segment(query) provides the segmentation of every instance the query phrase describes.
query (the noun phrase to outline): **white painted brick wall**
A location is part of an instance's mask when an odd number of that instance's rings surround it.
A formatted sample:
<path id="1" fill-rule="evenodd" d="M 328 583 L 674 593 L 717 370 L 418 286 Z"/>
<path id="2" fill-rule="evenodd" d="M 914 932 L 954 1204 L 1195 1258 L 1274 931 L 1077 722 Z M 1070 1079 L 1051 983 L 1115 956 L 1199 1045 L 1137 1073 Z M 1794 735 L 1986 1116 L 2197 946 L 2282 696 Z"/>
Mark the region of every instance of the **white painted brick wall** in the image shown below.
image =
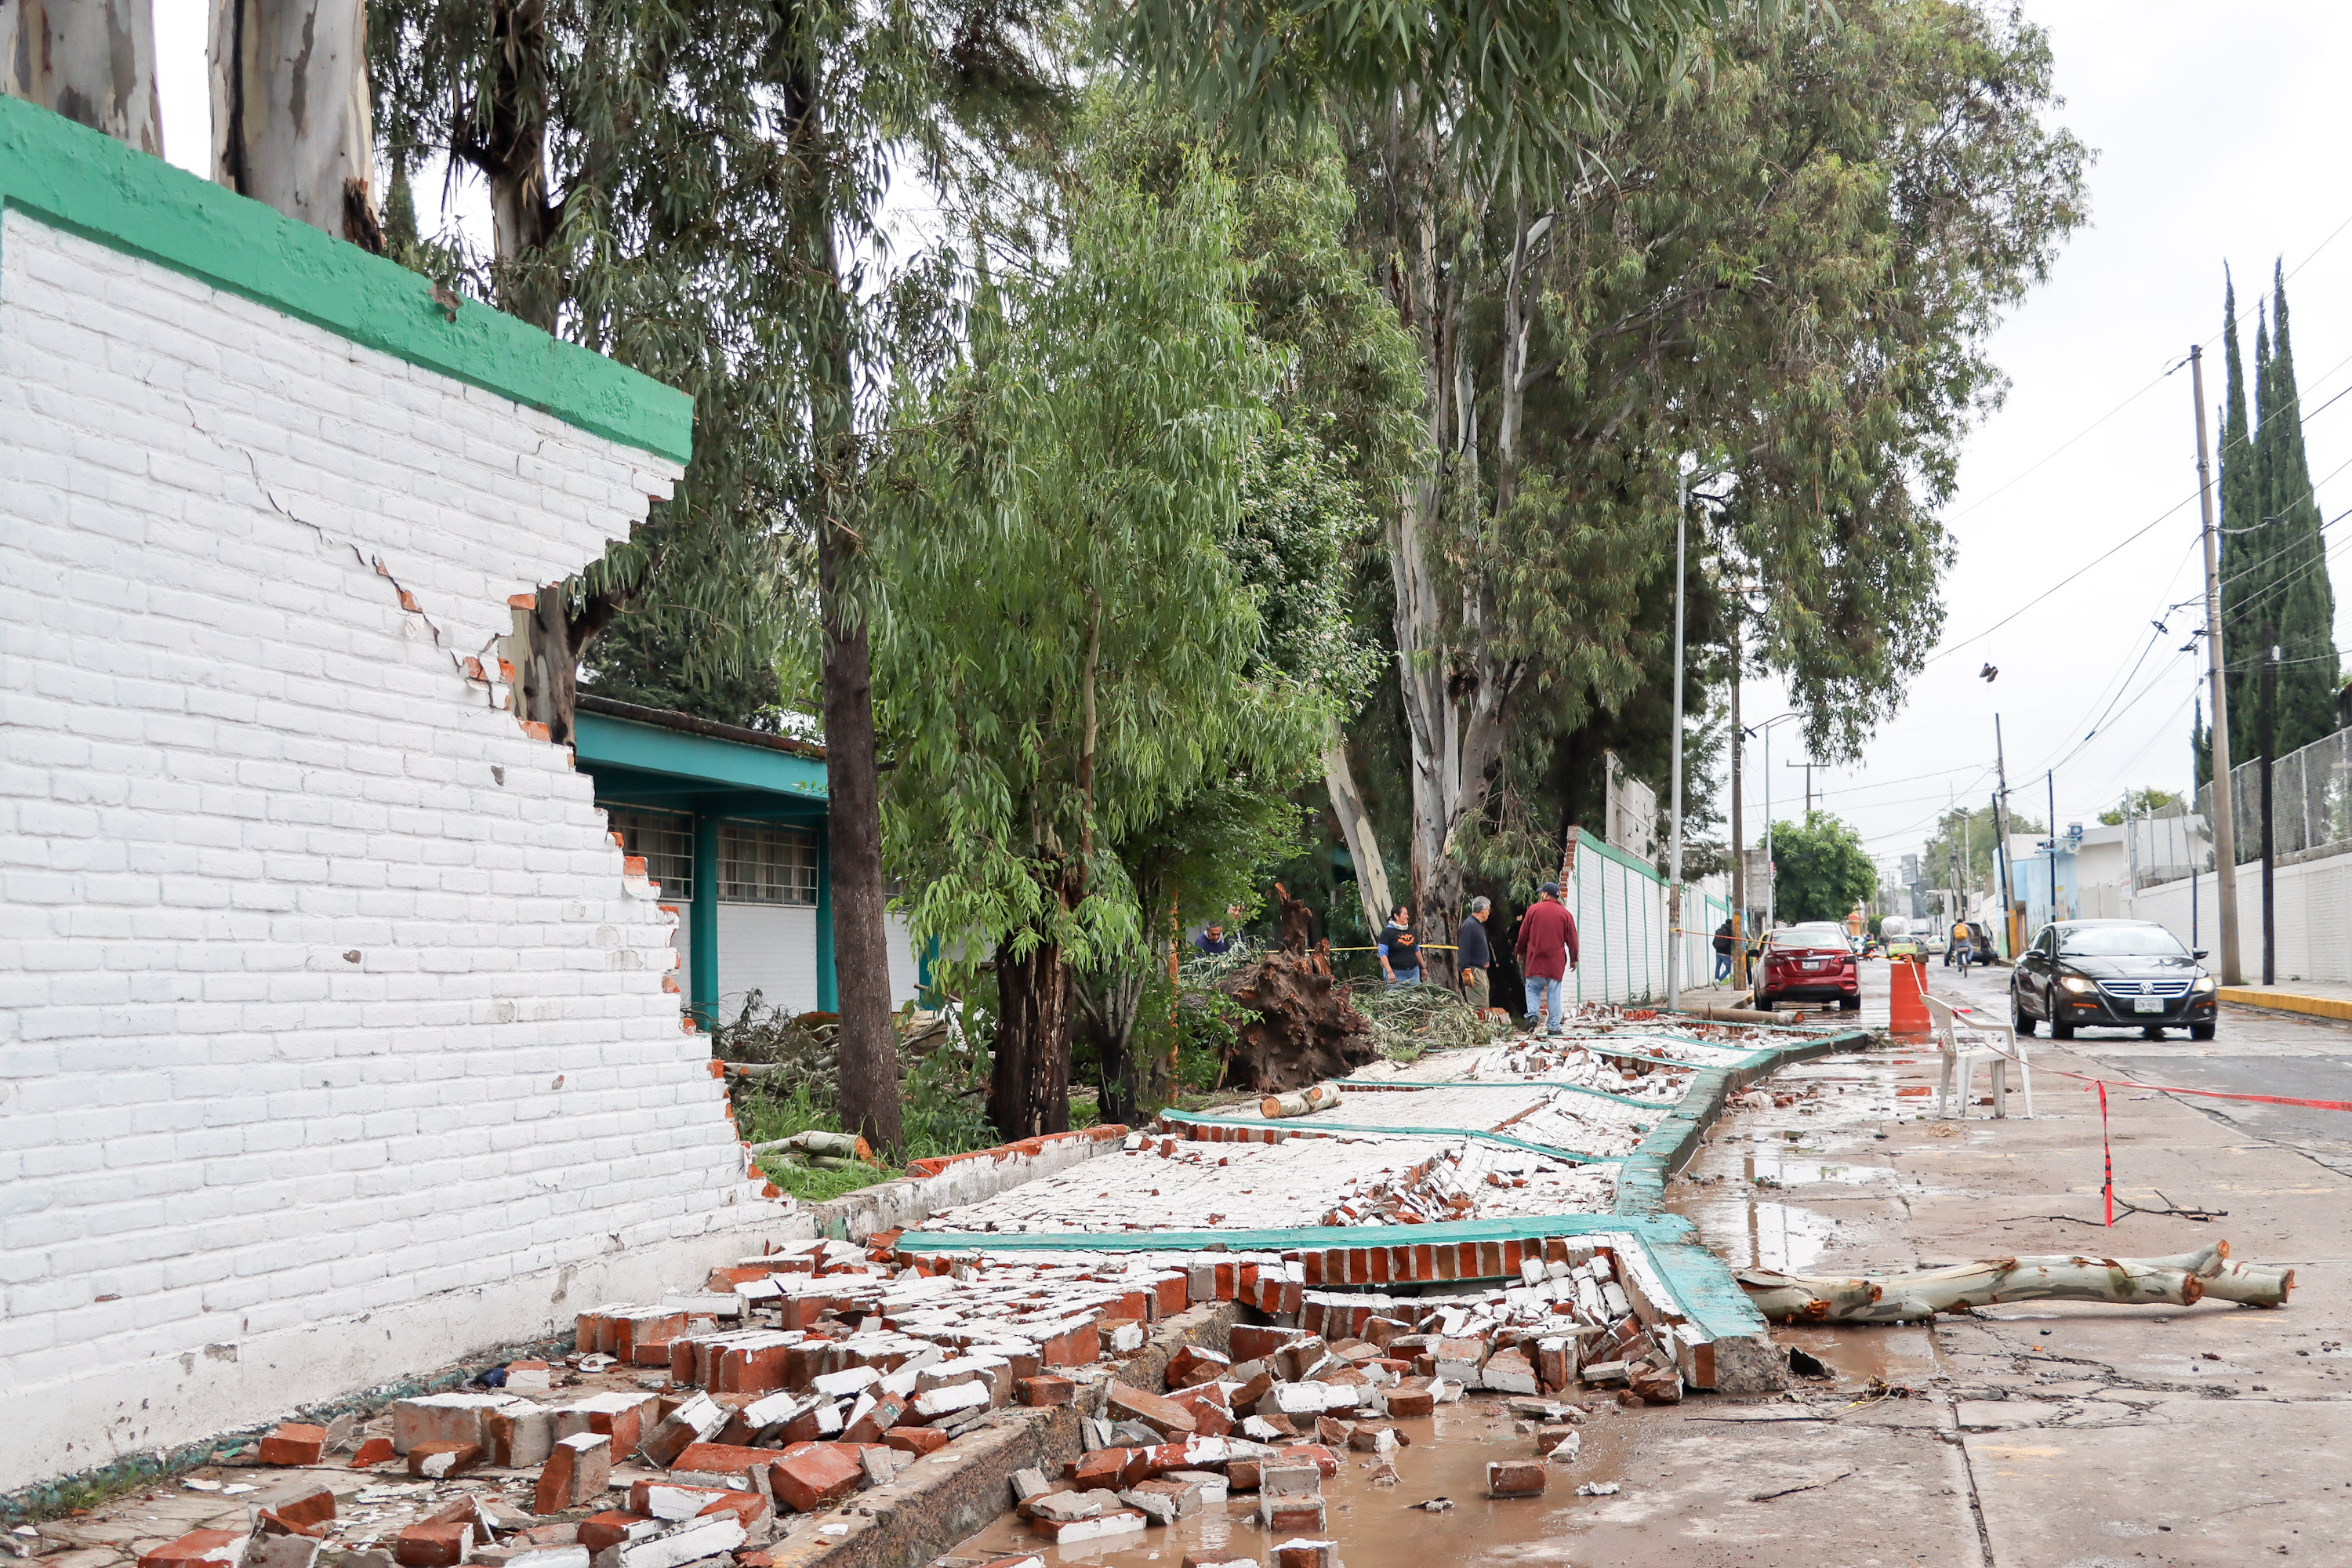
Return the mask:
<path id="1" fill-rule="evenodd" d="M 624 868 L 567 751 L 531 739 L 458 664 L 510 626 L 507 597 L 576 570 L 630 528 L 675 475 L 656 458 L 10 211 L 0 232 L 0 1477 L 12 1485 L 214 1431 L 569 1320 L 569 1289 L 653 1288 L 743 1247 L 740 1226 L 776 1215 L 748 1182 L 719 1085 L 663 985 L 672 921 Z"/>

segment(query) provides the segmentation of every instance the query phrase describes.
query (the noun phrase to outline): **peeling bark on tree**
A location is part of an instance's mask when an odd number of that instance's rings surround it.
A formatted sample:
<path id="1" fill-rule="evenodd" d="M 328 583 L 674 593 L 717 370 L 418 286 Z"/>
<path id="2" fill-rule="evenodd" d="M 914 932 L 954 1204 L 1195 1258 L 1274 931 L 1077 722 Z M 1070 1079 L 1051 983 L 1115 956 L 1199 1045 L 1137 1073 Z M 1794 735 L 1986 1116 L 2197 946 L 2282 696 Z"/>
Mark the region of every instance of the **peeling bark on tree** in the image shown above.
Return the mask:
<path id="1" fill-rule="evenodd" d="M 1335 719 L 1332 722 L 1321 754 L 1328 792 L 1356 874 L 1356 883 L 1368 932 L 1378 933 L 1393 906 L 1384 864 L 1369 814 L 1352 773 L 1345 736 Z"/>
<path id="2" fill-rule="evenodd" d="M 1771 1321 L 1879 1323 L 1907 1321 L 1994 1303 L 2044 1300 L 2070 1300 L 2146 1304 L 2192 1305 L 2208 1295 L 2260 1305 L 2284 1305 L 2294 1282 L 2293 1270 L 2229 1263 L 2226 1243 L 2216 1243 L 2196 1253 L 2145 1259 L 2117 1259 L 2080 1255 L 2003 1258 L 1902 1275 L 1845 1278 L 1794 1276 L 1761 1269 L 1740 1270 L 1735 1275 L 1758 1310 Z"/>
<path id="3" fill-rule="evenodd" d="M 1277 1094 L 1339 1076 L 1374 1058 L 1368 1021 L 1352 1006 L 1350 987 L 1333 979 L 1327 943 L 1319 943 L 1314 952 L 1269 952 L 1218 983 L 1218 989 L 1260 1016 L 1240 1028 L 1236 1044 L 1230 1054 L 1225 1080 L 1229 1086 Z"/>
<path id="4" fill-rule="evenodd" d="M 37 104 L 149 153 L 163 155 L 151 0 L 7 0 L 0 5 L 0 91 Z"/>
<path id="5" fill-rule="evenodd" d="M 214 179 L 225 186 L 266 203 L 282 214 L 381 255 L 384 242 L 372 197 L 373 137 L 366 59 L 366 0 L 214 0 L 210 48 Z"/>

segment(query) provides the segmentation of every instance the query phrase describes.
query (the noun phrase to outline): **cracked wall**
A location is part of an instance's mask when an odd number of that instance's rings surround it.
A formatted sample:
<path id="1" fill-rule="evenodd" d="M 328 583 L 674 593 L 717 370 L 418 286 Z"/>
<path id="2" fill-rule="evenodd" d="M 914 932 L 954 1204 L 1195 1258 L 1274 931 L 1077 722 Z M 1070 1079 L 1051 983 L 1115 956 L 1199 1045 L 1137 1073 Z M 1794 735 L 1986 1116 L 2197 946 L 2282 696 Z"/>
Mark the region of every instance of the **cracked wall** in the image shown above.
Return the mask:
<path id="1" fill-rule="evenodd" d="M 0 1475 L 20 1483 L 196 1437 L 545 1331 L 609 1296 L 640 1293 L 746 1249 L 741 1227 L 776 1214 L 751 1184 L 707 1051 L 663 987 L 673 919 L 625 864 L 567 752 L 530 735 L 504 709 L 492 642 L 510 626 L 508 597 L 572 573 L 634 525 L 677 472 L 671 462 L 11 208 L 0 216 Z"/>

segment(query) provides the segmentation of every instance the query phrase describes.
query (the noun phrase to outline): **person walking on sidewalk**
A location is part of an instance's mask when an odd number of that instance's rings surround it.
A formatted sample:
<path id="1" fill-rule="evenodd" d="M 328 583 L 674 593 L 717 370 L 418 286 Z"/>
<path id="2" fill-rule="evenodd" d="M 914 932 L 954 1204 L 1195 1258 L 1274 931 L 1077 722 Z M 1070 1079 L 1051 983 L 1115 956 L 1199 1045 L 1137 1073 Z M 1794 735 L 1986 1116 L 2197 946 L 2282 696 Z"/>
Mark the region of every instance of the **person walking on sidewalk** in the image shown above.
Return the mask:
<path id="1" fill-rule="evenodd" d="M 1486 925 L 1491 908 L 1490 900 L 1485 897 L 1475 898 L 1457 934 L 1457 973 L 1463 999 L 1475 1010 L 1483 1014 L 1489 1003 L 1489 974 L 1491 953 Z"/>
<path id="2" fill-rule="evenodd" d="M 1733 956 L 1735 942 L 1732 921 L 1727 917 L 1717 929 L 1712 939 L 1713 949 L 1716 956 L 1714 981 L 1720 983 L 1729 978 L 1733 970 Z"/>
<path id="3" fill-rule="evenodd" d="M 1395 907 L 1377 940 L 1377 950 L 1386 985 L 1390 987 L 1420 984 L 1422 977 L 1421 958 L 1407 906 L 1401 904 Z"/>
<path id="4" fill-rule="evenodd" d="M 1525 980 L 1528 1028 L 1542 1023 L 1548 1035 L 1558 1035 L 1564 1021 L 1561 986 L 1568 972 L 1579 963 L 1578 937 L 1574 919 L 1559 900 L 1559 883 L 1548 882 L 1542 886 L 1540 900 L 1523 914 L 1515 947 Z"/>

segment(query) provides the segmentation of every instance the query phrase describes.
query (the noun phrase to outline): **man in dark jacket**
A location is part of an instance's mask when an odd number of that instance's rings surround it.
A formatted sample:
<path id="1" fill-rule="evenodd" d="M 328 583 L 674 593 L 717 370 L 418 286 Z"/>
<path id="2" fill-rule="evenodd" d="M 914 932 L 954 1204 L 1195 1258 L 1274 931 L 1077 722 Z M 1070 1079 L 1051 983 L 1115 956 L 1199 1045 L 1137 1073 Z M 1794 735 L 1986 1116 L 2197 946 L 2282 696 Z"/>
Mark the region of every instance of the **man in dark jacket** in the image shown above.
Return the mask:
<path id="1" fill-rule="evenodd" d="M 1730 977 L 1733 967 L 1732 960 L 1735 942 L 1732 921 L 1727 917 L 1716 931 L 1713 937 L 1713 947 L 1716 956 L 1715 981 L 1719 983 Z"/>
<path id="2" fill-rule="evenodd" d="M 1491 954 L 1486 924 L 1492 906 L 1487 897 L 1474 898 L 1468 916 L 1464 920 L 1457 934 L 1457 973 L 1463 997 L 1474 1009 L 1483 1013 L 1488 1005 Z"/>
<path id="3" fill-rule="evenodd" d="M 1577 930 L 1572 917 L 1559 900 L 1559 884 L 1549 881 L 1542 886 L 1542 898 L 1524 913 L 1515 945 L 1525 981 L 1529 1029 L 1542 1023 L 1548 1035 L 1559 1035 L 1564 1017 L 1561 986 L 1568 972 L 1579 963 Z"/>

